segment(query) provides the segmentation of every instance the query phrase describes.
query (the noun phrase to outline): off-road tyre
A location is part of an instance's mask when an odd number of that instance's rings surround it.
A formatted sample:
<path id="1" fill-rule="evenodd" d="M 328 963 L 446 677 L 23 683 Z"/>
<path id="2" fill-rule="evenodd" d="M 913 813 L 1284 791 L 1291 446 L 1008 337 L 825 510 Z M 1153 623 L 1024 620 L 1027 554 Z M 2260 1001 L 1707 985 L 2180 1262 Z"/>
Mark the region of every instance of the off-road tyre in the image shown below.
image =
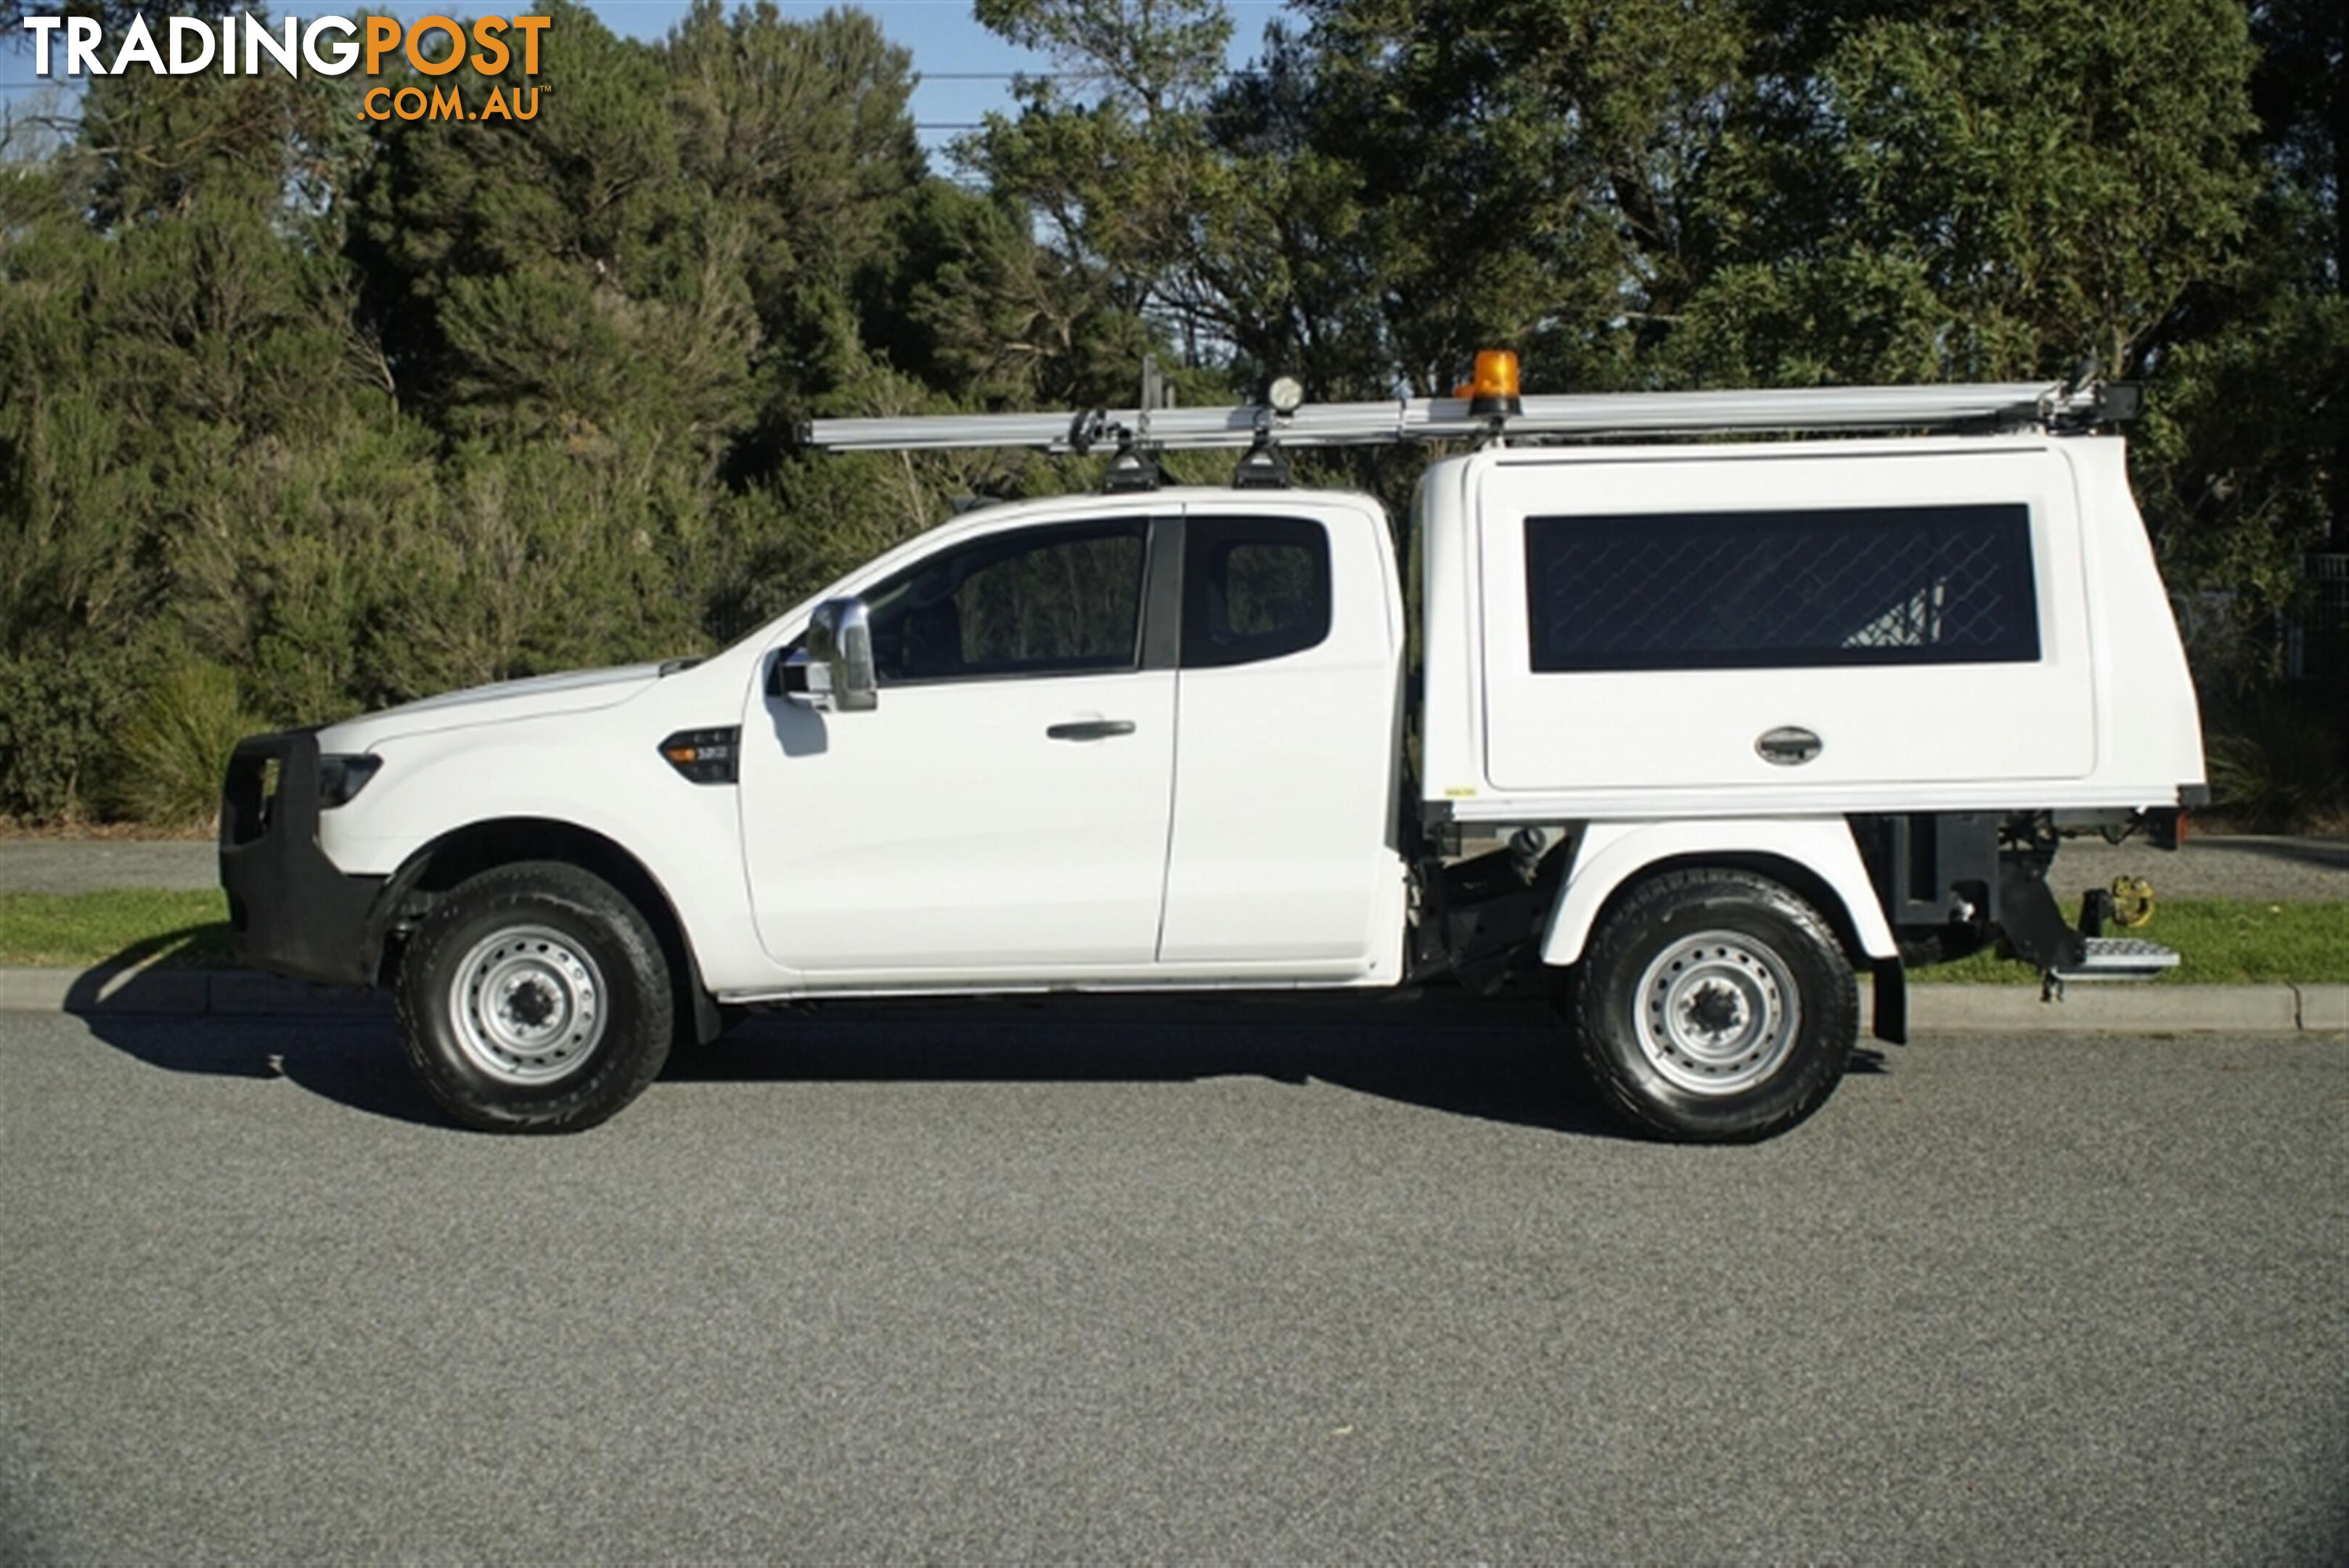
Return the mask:
<path id="1" fill-rule="evenodd" d="M 1564 997 L 1583 1075 L 1611 1108 L 1640 1131 L 1678 1142 L 1732 1142 L 1762 1140 L 1793 1127 L 1818 1109 L 1840 1082 L 1857 1041 L 1858 1005 L 1853 969 L 1833 929 L 1811 904 L 1783 885 L 1753 872 L 1723 868 L 1665 872 L 1634 887 L 1604 918 L 1567 981 Z"/>
<path id="2" fill-rule="evenodd" d="M 393 990 L 403 1049 L 433 1100 L 455 1121 L 482 1130 L 519 1133 L 574 1132 L 595 1127 L 625 1107 L 657 1076 L 670 1051 L 678 1012 L 670 970 L 657 934 L 637 909 L 608 883 L 575 865 L 535 860 L 495 867 L 465 880 L 435 905 L 407 946 Z"/>

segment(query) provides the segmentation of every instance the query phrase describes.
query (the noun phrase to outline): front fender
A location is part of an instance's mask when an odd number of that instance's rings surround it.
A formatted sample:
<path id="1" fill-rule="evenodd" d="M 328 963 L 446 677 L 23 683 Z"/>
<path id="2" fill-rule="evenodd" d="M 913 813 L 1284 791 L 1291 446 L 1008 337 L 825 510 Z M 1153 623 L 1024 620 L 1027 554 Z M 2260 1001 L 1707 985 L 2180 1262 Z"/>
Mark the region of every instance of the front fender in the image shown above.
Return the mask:
<path id="1" fill-rule="evenodd" d="M 620 847 L 653 881 L 676 914 L 688 948 L 712 987 L 770 982 L 775 971 L 753 940 L 740 853 L 738 790 L 730 784 L 698 784 L 681 777 L 656 749 L 665 727 L 690 727 L 691 712 L 616 723 L 598 714 L 510 725 L 495 732 L 467 731 L 404 737 L 378 746 L 385 766 L 348 805 L 323 815 L 319 845 L 340 871 L 386 877 L 396 874 L 423 848 L 489 822 L 543 823 L 578 830 Z"/>
<path id="2" fill-rule="evenodd" d="M 1614 892 L 1644 869 L 1661 863 L 1717 856 L 1733 864 L 1783 862 L 1824 884 L 1842 906 L 1840 911 L 1866 957 L 1875 961 L 1897 958 L 1899 949 L 1847 821 L 1840 817 L 1603 822 L 1589 824 L 1582 830 L 1540 946 L 1543 962 L 1555 966 L 1571 965 L 1580 958 L 1594 923 Z M 1832 919 L 1838 910 L 1821 910 Z"/>

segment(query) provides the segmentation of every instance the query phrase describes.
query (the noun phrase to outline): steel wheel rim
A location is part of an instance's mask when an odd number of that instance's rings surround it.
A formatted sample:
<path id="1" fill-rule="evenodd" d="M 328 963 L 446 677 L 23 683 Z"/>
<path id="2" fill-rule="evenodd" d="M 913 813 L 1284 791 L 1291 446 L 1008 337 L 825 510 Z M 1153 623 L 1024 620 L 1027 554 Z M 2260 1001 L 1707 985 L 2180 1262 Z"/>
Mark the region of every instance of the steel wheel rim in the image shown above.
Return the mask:
<path id="1" fill-rule="evenodd" d="M 1716 929 L 1683 938 L 1663 950 L 1647 968 L 1640 983 L 1636 1023 L 1640 1048 L 1653 1069 L 1674 1086 L 1693 1094 L 1713 1096 L 1737 1094 L 1772 1076 L 1792 1053 L 1801 1027 L 1799 993 L 1785 961 L 1767 944 L 1745 933 Z"/>
<path id="2" fill-rule="evenodd" d="M 502 1082 L 524 1085 L 547 1084 L 575 1073 L 594 1054 L 604 1035 L 607 1014 L 605 984 L 596 961 L 571 938 L 542 925 L 502 928 L 474 945 L 456 970 L 449 998 L 449 1012 L 457 1042 L 474 1068 Z"/>

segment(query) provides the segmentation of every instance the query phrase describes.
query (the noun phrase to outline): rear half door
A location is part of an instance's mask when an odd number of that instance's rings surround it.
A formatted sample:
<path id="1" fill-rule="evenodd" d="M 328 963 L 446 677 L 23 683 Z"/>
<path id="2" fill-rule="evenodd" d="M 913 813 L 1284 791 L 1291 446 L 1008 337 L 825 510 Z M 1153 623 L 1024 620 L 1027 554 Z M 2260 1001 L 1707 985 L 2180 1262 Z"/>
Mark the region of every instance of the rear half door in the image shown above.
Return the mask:
<path id="1" fill-rule="evenodd" d="M 1186 506 L 1175 793 L 1161 961 L 1214 964 L 1265 981 L 1368 979 L 1393 961 L 1399 877 L 1392 840 L 1402 614 L 1381 519 L 1363 509 L 1240 495 L 1229 503 Z"/>

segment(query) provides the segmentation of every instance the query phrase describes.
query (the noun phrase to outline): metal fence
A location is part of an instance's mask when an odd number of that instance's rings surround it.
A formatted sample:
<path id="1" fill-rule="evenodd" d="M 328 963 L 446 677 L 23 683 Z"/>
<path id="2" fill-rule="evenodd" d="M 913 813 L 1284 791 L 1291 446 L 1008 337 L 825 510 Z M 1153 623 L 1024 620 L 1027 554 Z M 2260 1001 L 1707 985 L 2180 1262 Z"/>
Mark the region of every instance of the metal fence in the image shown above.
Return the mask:
<path id="1" fill-rule="evenodd" d="M 2349 553 L 2314 553 L 2305 556 L 2304 570 L 2312 589 L 2305 613 L 2287 628 L 2285 644 L 2287 675 L 2296 679 L 2337 679 L 2349 673 Z"/>

